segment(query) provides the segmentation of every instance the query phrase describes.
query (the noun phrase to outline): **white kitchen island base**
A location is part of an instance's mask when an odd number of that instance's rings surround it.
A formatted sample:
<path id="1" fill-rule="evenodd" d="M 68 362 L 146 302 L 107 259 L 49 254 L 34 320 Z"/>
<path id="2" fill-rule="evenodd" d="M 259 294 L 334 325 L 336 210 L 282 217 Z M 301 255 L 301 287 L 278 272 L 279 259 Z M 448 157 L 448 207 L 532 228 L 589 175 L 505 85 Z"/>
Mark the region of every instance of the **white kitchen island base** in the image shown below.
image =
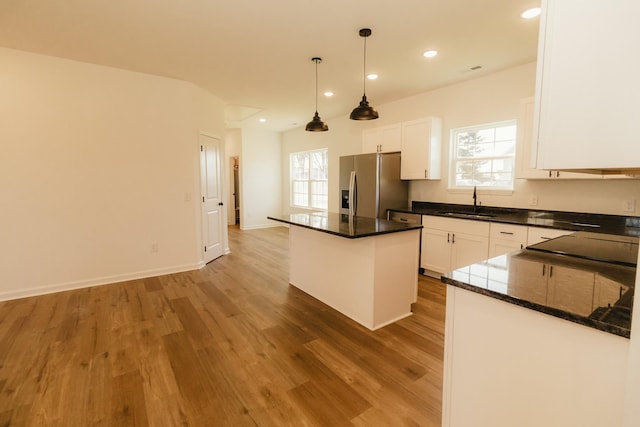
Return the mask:
<path id="1" fill-rule="evenodd" d="M 347 238 L 292 225 L 289 232 L 290 246 L 290 283 L 369 329 L 374 330 L 411 315 L 411 304 L 416 302 L 417 296 L 419 239 L 420 229 L 356 238 Z"/>

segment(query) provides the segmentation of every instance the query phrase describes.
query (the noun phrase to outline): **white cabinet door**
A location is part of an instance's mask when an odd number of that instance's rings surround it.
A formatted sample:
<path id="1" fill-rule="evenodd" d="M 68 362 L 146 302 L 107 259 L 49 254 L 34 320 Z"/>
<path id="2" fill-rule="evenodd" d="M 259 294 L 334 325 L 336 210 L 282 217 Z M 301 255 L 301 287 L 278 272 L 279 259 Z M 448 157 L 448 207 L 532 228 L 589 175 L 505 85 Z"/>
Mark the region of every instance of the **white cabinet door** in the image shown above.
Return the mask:
<path id="1" fill-rule="evenodd" d="M 481 236 L 462 233 L 453 233 L 451 248 L 451 270 L 462 267 L 488 259 L 488 248 L 489 240 L 488 236 Z"/>
<path id="2" fill-rule="evenodd" d="M 434 229 L 423 228 L 422 233 L 421 264 L 420 266 L 426 270 L 434 271 L 439 273 L 443 273 L 451 270 L 450 266 L 451 260 L 451 244 L 450 246 L 451 233 L 446 231 Z"/>
<path id="3" fill-rule="evenodd" d="M 532 97 L 521 100 L 518 119 L 517 132 L 516 163 L 516 178 L 533 179 L 552 179 L 550 171 L 541 170 L 534 167 L 536 161 L 531 157 L 536 155 L 532 151 L 533 124 L 534 114 L 534 98 Z"/>
<path id="4" fill-rule="evenodd" d="M 525 248 L 525 243 L 501 240 L 490 240 L 489 247 L 489 258 L 492 258 L 496 256 L 505 254 L 519 250 Z"/>
<path id="5" fill-rule="evenodd" d="M 401 150 L 401 125 L 399 124 L 380 127 L 364 130 L 362 136 L 362 153 L 388 152 L 396 152 Z"/>
<path id="6" fill-rule="evenodd" d="M 593 311 L 595 273 L 587 271 L 552 265 L 548 265 L 547 273 L 548 275 L 548 283 L 547 304 L 556 308 L 585 316 L 589 316 Z"/>
<path id="7" fill-rule="evenodd" d="M 543 0 L 543 14 L 541 18 L 536 89 L 536 115 L 534 140 L 537 144 L 537 167 L 547 169 L 612 169 L 640 167 L 640 145 L 637 140 L 638 114 L 638 101 L 640 97 L 640 79 L 637 74 L 640 67 L 640 49 L 629 47 L 640 38 L 638 19 L 640 15 L 640 0 Z"/>
<path id="8" fill-rule="evenodd" d="M 448 218 L 433 216 L 423 216 L 423 222 L 421 260 L 421 267 L 426 270 L 438 273 L 445 273 L 457 268 L 487 259 L 488 255 L 489 230 L 490 226 L 489 222 Z"/>
<path id="9" fill-rule="evenodd" d="M 424 179 L 441 179 L 441 173 L 440 169 L 441 159 L 441 140 L 442 128 L 441 119 L 434 117 L 426 118 L 402 123 L 402 138 L 401 151 L 402 155 L 401 166 L 401 179 L 407 180 Z"/>
<path id="10" fill-rule="evenodd" d="M 548 266 L 542 265 L 538 262 L 531 261 L 515 257 L 511 257 L 509 263 L 509 268 L 508 289 L 510 295 L 540 304 L 546 304 L 547 300 L 547 272 Z"/>
<path id="11" fill-rule="evenodd" d="M 543 179 L 547 180 L 554 179 L 602 179 L 602 174 L 593 174 L 537 169 L 531 165 L 536 163 L 533 157 L 532 148 L 534 109 L 534 98 L 530 97 L 522 100 L 520 104 L 520 109 L 518 121 L 518 140 L 516 152 L 516 178 L 533 179 Z"/>

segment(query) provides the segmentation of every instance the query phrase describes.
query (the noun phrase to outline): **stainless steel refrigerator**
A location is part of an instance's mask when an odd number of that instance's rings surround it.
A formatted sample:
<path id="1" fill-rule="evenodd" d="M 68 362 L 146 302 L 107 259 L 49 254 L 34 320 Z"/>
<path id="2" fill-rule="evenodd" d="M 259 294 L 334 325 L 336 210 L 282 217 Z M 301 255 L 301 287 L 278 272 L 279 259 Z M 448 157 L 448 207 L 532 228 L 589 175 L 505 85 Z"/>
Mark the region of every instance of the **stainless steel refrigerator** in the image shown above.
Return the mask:
<path id="1" fill-rule="evenodd" d="M 340 213 L 357 216 L 387 219 L 387 209 L 408 208 L 408 182 L 400 180 L 400 153 L 372 153 L 358 155 L 344 156 L 340 157 Z"/>

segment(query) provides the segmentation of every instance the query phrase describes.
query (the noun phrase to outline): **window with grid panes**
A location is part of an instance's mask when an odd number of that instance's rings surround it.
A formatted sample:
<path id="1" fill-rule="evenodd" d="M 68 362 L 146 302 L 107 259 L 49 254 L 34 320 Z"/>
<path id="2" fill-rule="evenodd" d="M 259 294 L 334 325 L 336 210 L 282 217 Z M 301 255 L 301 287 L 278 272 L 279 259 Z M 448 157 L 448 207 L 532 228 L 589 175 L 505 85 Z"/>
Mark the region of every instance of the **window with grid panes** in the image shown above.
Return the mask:
<path id="1" fill-rule="evenodd" d="M 291 183 L 290 204 L 294 207 L 324 210 L 328 209 L 328 149 L 320 149 L 311 151 L 299 152 L 290 154 L 290 171 Z"/>
<path id="2" fill-rule="evenodd" d="M 451 143 L 452 150 L 449 187 L 455 189 L 467 189 L 475 186 L 479 188 L 513 190 L 515 167 L 516 133 L 517 126 L 515 120 L 510 121 L 453 129 L 451 133 L 452 138 Z"/>

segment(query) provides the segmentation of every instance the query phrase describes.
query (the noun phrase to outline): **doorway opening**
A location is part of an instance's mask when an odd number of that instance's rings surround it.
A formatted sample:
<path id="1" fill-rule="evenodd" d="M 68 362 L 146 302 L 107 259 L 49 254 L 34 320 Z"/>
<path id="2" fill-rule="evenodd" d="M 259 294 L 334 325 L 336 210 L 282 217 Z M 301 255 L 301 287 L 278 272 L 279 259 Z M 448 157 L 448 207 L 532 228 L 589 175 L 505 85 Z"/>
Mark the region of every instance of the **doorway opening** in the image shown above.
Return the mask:
<path id="1" fill-rule="evenodd" d="M 231 157 L 233 175 L 232 178 L 232 190 L 234 213 L 233 211 L 234 224 L 239 225 L 240 223 L 240 216 L 239 177 L 239 156 Z"/>

